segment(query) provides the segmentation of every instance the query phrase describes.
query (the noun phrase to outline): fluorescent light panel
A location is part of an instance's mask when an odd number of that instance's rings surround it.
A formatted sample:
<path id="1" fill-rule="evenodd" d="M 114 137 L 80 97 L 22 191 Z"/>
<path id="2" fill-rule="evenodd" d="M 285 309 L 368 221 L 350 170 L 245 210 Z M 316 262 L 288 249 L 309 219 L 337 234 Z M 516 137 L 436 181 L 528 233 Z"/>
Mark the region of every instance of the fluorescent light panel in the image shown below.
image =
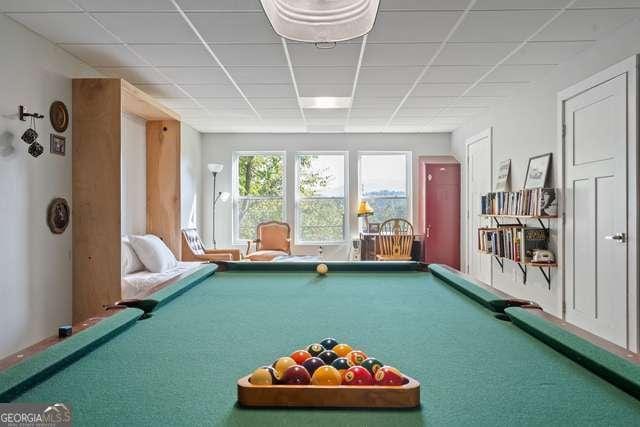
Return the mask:
<path id="1" fill-rule="evenodd" d="M 299 97 L 300 107 L 307 109 L 347 109 L 351 107 L 352 101 L 352 97 Z"/>

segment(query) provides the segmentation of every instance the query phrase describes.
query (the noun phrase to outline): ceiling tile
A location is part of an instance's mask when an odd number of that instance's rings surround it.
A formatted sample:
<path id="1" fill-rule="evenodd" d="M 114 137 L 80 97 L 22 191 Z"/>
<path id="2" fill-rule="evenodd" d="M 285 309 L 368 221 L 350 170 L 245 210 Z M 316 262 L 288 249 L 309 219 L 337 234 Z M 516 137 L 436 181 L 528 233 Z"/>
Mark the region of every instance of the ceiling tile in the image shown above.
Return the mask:
<path id="1" fill-rule="evenodd" d="M 447 84 L 439 83 L 422 83 L 417 86 L 413 92 L 413 95 L 418 96 L 459 96 L 471 85 L 462 83 L 459 84 L 455 83 L 445 83 Z"/>
<path id="2" fill-rule="evenodd" d="M 297 119 L 301 118 L 301 114 L 299 109 L 281 109 L 277 110 L 269 109 L 258 110 L 264 120 L 274 119 L 282 119 L 293 118 Z"/>
<path id="3" fill-rule="evenodd" d="M 258 84 L 287 84 L 291 83 L 290 71 L 288 67 L 278 66 L 272 67 L 228 67 L 227 69 L 237 83 Z"/>
<path id="4" fill-rule="evenodd" d="M 483 80 L 485 82 L 529 82 L 538 80 L 542 78 L 555 70 L 556 65 L 501 65 Z"/>
<path id="5" fill-rule="evenodd" d="M 292 84 L 241 84 L 241 88 L 247 97 L 255 99 L 256 98 L 271 98 L 296 97 Z"/>
<path id="6" fill-rule="evenodd" d="M 331 84 L 347 84 L 352 85 L 355 77 L 356 69 L 355 67 L 295 67 L 294 70 L 296 81 L 299 85 L 318 83 Z"/>
<path id="7" fill-rule="evenodd" d="M 549 10 L 541 11 L 471 11 L 458 29 L 453 35 L 451 39 L 452 42 L 519 42 L 525 40 L 550 18 L 554 15 L 555 11 Z"/>
<path id="8" fill-rule="evenodd" d="M 81 44 L 62 44 L 60 47 L 87 64 L 93 67 L 117 67 L 140 66 L 148 65 L 141 59 L 124 46 L 120 45 L 103 45 Z"/>
<path id="9" fill-rule="evenodd" d="M 104 26 L 115 34 L 126 43 L 166 43 L 170 44 L 181 43 L 198 43 L 197 37 L 184 20 L 178 13 L 95 13 L 94 15 Z"/>
<path id="10" fill-rule="evenodd" d="M 137 84 L 136 86 L 144 92 L 154 97 L 165 98 L 187 98 L 188 96 L 181 91 L 172 84 Z"/>
<path id="11" fill-rule="evenodd" d="M 505 98 L 497 97 L 468 96 L 458 99 L 455 101 L 455 105 L 460 107 L 464 106 L 485 107 L 490 107 L 499 103 L 504 102 Z"/>
<path id="12" fill-rule="evenodd" d="M 478 0 L 474 6 L 473 10 L 524 10 L 547 9 L 562 9 L 568 2 L 568 0 L 492 0 Z"/>
<path id="13" fill-rule="evenodd" d="M 107 1 L 103 0 L 75 0 L 79 6 L 88 11 L 93 12 L 102 12 L 117 11 L 121 12 L 142 11 L 176 11 L 170 0 L 111 0 Z"/>
<path id="14" fill-rule="evenodd" d="M 365 84 L 406 83 L 413 83 L 424 68 L 423 66 L 416 66 L 394 67 L 389 66 L 381 67 L 361 67 L 358 79 L 358 84 Z"/>
<path id="15" fill-rule="evenodd" d="M 210 110 L 242 109 L 244 108 L 248 108 L 246 101 L 238 95 L 234 97 L 224 98 L 197 98 L 198 102 L 205 107 Z"/>
<path id="16" fill-rule="evenodd" d="M 154 83 L 166 83 L 168 80 L 152 67 L 110 67 L 108 68 L 96 68 L 98 71 L 106 76 L 120 78 L 124 79 L 133 84 Z"/>
<path id="17" fill-rule="evenodd" d="M 297 99 L 292 97 L 287 98 L 249 98 L 251 102 L 258 111 L 265 109 L 299 109 Z"/>
<path id="18" fill-rule="evenodd" d="M 184 84 L 181 85 L 189 94 L 195 98 L 214 98 L 218 97 L 223 98 L 230 98 L 239 95 L 238 90 L 230 83 L 228 84 L 220 84 L 216 85 L 210 84 L 202 84 L 198 85 Z"/>
<path id="19" fill-rule="evenodd" d="M 438 48 L 439 44 L 435 43 L 397 44 L 379 44 L 367 43 L 363 59 L 363 66 L 412 66 L 426 65 L 436 52 Z"/>
<path id="20" fill-rule="evenodd" d="M 308 121 L 328 121 L 333 122 L 342 121 L 346 120 L 346 118 L 348 111 L 347 109 L 304 109 L 305 115 Z"/>
<path id="21" fill-rule="evenodd" d="M 255 44 L 227 45 L 223 44 L 211 45 L 212 49 L 225 66 L 287 66 L 287 62 L 284 53 L 282 45 L 278 44 Z"/>
<path id="22" fill-rule="evenodd" d="M 377 96 L 369 97 L 359 96 L 357 93 L 352 102 L 352 109 L 357 109 L 361 108 L 366 109 L 384 109 L 391 108 L 392 110 L 398 106 L 402 99 L 402 97 L 383 97 Z"/>
<path id="23" fill-rule="evenodd" d="M 433 65 L 489 65 L 493 66 L 519 45 L 516 43 L 497 43 L 493 44 L 483 43 L 455 44 L 447 44 Z"/>
<path id="24" fill-rule="evenodd" d="M 340 97 L 347 97 L 351 96 L 352 88 L 352 84 L 330 84 L 308 83 L 302 83 L 298 82 L 298 87 L 301 97 L 317 97 L 321 96 Z"/>
<path id="25" fill-rule="evenodd" d="M 155 99 L 163 104 L 169 108 L 177 110 L 180 109 L 196 109 L 200 108 L 196 102 L 190 98 L 166 98 L 156 97 Z"/>
<path id="26" fill-rule="evenodd" d="M 404 97 L 411 87 L 411 83 L 406 83 L 402 84 L 376 84 L 372 85 L 366 84 L 358 84 L 356 90 L 356 95 L 364 97 L 373 97 L 377 96 L 384 97 Z"/>
<path id="27" fill-rule="evenodd" d="M 538 35 L 533 39 L 536 41 L 561 41 L 584 40 L 596 40 L 624 25 L 634 19 L 640 18 L 640 9 L 631 10 L 627 9 L 598 9 L 594 10 L 571 10 L 567 11 L 560 16 Z"/>
<path id="28" fill-rule="evenodd" d="M 288 43 L 288 49 L 293 67 L 302 66 L 339 66 L 356 67 L 358 61 L 360 50 L 360 46 L 355 44 L 346 44 L 342 43 L 338 44 L 332 49 L 318 49 L 314 44 L 302 43 Z"/>
<path id="29" fill-rule="evenodd" d="M 180 84 L 229 84 L 229 79 L 219 66 L 211 66 L 209 67 L 158 67 L 158 70 L 174 82 Z"/>
<path id="30" fill-rule="evenodd" d="M 465 10 L 470 0 L 449 0 L 445 1 L 439 0 L 381 0 L 379 8 L 381 11 L 394 10 L 423 10 L 427 11 L 434 10 L 432 11 L 443 10 Z"/>
<path id="31" fill-rule="evenodd" d="M 130 47 L 152 64 L 156 66 L 214 66 L 217 64 L 202 45 L 195 44 L 179 45 L 147 44 L 131 44 Z"/>
<path id="32" fill-rule="evenodd" d="M 488 71 L 491 67 L 487 66 L 432 66 L 421 81 L 427 83 L 472 83 L 479 79 L 482 75 Z"/>
<path id="33" fill-rule="evenodd" d="M 383 11 L 378 13 L 373 29 L 368 36 L 368 40 L 372 42 L 440 42 L 444 40 L 449 31 L 461 14 L 461 12 L 408 11 L 404 12 L 385 12 Z"/>
<path id="34" fill-rule="evenodd" d="M 571 9 L 584 8 L 636 8 L 640 7 L 638 0 L 578 0 L 572 5 Z"/>
<path id="35" fill-rule="evenodd" d="M 532 42 L 527 44 L 505 63 L 510 65 L 519 64 L 558 64 L 566 61 L 571 57 L 582 51 L 592 46 L 595 42 Z"/>
<path id="36" fill-rule="evenodd" d="M 184 11 L 226 11 L 232 10 L 251 11 L 261 11 L 263 10 L 259 0 L 216 0 L 214 1 L 210 0 L 179 0 L 179 4 Z"/>
<path id="37" fill-rule="evenodd" d="M 55 43 L 113 43 L 118 41 L 93 21 L 86 15 L 82 13 L 30 13 L 18 14 L 6 14 L 8 16 L 49 40 Z"/>
<path id="38" fill-rule="evenodd" d="M 39 0 L 0 0 L 0 11 L 5 12 L 64 12 L 79 11 L 72 3 L 67 0 L 49 0 L 45 1 Z"/>
<path id="39" fill-rule="evenodd" d="M 475 87 L 468 92 L 467 95 L 472 96 L 508 97 L 513 95 L 516 91 L 521 90 L 529 85 L 529 83 L 480 83 Z"/>
<path id="40" fill-rule="evenodd" d="M 404 102 L 403 108 L 416 109 L 433 108 L 437 108 L 439 109 L 450 105 L 457 100 L 457 96 L 416 96 L 412 95 Z"/>
<path id="41" fill-rule="evenodd" d="M 356 108 L 352 108 L 350 115 L 351 119 L 389 119 L 394 110 L 393 106 L 385 109 Z"/>
<path id="42" fill-rule="evenodd" d="M 223 12 L 205 12 L 201 13 L 189 13 L 188 16 L 206 41 L 210 43 L 277 43 L 281 40 L 273 30 L 264 12 L 241 12 L 237 13 Z"/>

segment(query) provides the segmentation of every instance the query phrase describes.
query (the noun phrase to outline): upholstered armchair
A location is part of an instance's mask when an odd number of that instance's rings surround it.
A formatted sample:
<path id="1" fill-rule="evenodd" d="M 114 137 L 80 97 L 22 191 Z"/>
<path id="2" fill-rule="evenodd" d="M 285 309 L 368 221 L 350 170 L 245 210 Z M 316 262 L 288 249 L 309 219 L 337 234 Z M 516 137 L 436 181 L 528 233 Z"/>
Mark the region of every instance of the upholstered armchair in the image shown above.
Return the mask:
<path id="1" fill-rule="evenodd" d="M 253 261 L 272 261 L 276 256 L 290 255 L 290 236 L 291 232 L 290 227 L 287 223 L 273 221 L 261 223 L 257 226 L 256 239 L 248 242 L 247 253 L 245 257 Z M 254 252 L 250 251 L 254 245 Z"/>
<path id="2" fill-rule="evenodd" d="M 241 259 L 241 254 L 239 249 L 206 249 L 203 244 L 198 234 L 196 229 L 184 229 L 182 232 L 182 261 L 237 261 Z"/>

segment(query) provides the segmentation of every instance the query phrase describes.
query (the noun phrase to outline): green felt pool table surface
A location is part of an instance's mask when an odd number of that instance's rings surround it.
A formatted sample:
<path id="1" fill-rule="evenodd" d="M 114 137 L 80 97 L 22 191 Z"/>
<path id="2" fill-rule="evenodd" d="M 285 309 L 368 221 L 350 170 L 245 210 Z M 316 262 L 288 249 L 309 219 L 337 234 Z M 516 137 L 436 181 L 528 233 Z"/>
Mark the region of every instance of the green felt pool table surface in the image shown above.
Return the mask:
<path id="1" fill-rule="evenodd" d="M 308 271 L 217 271 L 158 308 L 151 318 L 135 322 L 76 361 L 15 397 L 18 402 L 63 402 L 72 404 L 74 425 L 354 425 L 639 425 L 640 401 L 541 342 L 511 322 L 497 319 L 495 313 L 428 271 L 331 271 L 325 278 Z M 421 407 L 414 410 L 247 409 L 236 405 L 236 381 L 257 367 L 331 335 L 401 370 L 421 383 Z"/>

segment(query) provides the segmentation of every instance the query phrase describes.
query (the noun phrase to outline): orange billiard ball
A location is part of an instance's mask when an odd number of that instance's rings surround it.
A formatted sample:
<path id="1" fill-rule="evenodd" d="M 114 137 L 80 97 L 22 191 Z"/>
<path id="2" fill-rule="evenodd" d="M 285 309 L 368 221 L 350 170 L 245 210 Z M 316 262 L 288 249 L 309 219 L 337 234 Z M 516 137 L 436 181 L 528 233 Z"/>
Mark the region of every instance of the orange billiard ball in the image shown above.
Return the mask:
<path id="1" fill-rule="evenodd" d="M 368 357 L 363 351 L 357 350 L 352 350 L 345 356 L 351 366 L 355 366 L 360 365 L 363 361 L 367 359 Z"/>
<path id="2" fill-rule="evenodd" d="M 341 343 L 334 346 L 332 350 L 340 357 L 346 357 L 347 354 L 353 350 L 351 346 L 345 343 Z"/>
<path id="3" fill-rule="evenodd" d="M 302 365 L 304 361 L 312 357 L 311 355 L 308 351 L 304 350 L 298 350 L 293 352 L 290 356 L 298 365 Z"/>
<path id="4" fill-rule="evenodd" d="M 342 381 L 342 377 L 338 370 L 332 366 L 327 365 L 323 366 L 320 366 L 314 373 L 311 379 L 311 384 L 318 386 L 331 386 L 340 385 Z"/>

